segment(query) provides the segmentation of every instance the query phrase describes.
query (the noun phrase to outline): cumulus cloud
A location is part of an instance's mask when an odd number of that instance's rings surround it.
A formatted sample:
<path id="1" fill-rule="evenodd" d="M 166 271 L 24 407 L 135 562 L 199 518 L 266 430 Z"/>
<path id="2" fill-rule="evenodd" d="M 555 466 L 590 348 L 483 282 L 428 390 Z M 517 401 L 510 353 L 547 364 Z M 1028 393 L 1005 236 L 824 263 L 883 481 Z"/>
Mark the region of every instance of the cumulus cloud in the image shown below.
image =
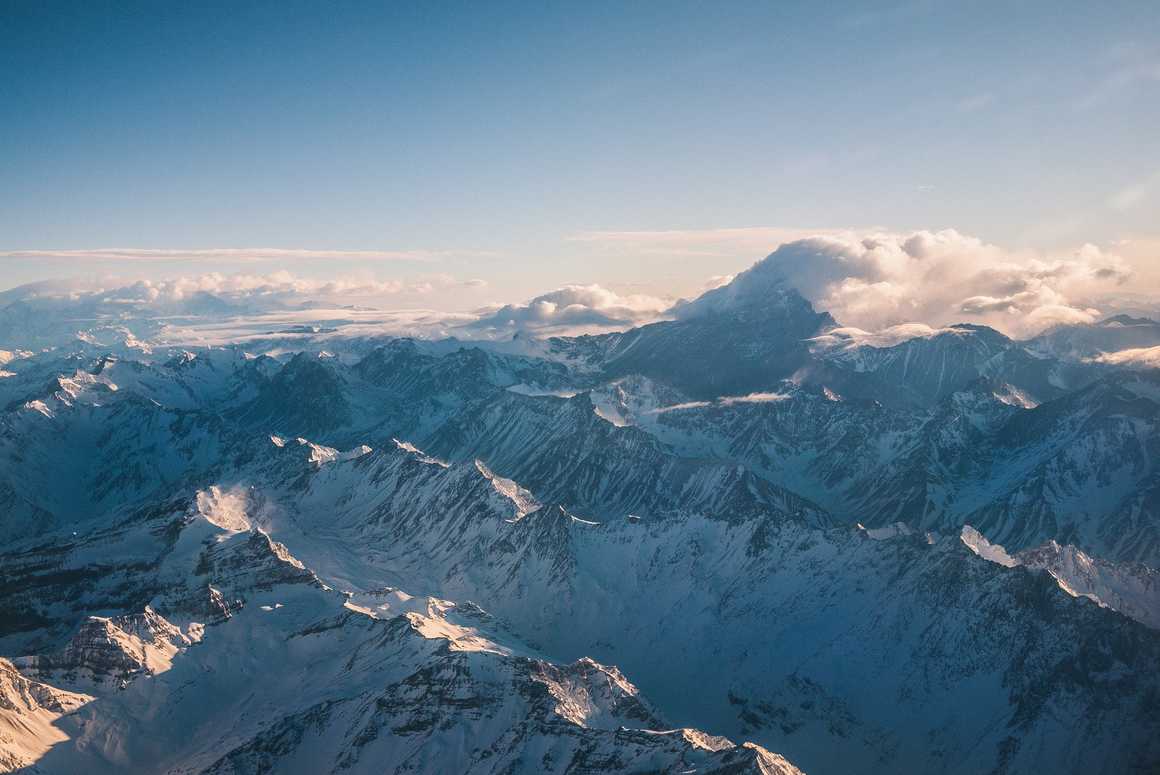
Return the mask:
<path id="1" fill-rule="evenodd" d="M 285 271 L 263 275 L 210 273 L 198 276 L 159 281 L 141 280 L 119 291 L 133 298 L 146 301 L 179 301 L 203 293 L 233 299 L 244 299 L 265 297 L 336 296 L 345 294 L 365 296 L 398 294 L 408 286 L 400 280 L 376 280 L 368 278 L 339 278 L 324 280 L 299 277 Z"/>
<path id="2" fill-rule="evenodd" d="M 623 296 L 598 284 L 585 285 L 568 285 L 536 297 L 524 304 L 509 304 L 480 310 L 481 319 L 474 326 L 498 332 L 524 330 L 558 331 L 566 329 L 601 328 L 620 328 L 634 325 L 658 318 L 671 304 L 671 300 L 637 294 Z"/>
<path id="3" fill-rule="evenodd" d="M 1014 335 L 1030 335 L 1056 324 L 1092 322 L 1101 315 L 1100 300 L 1120 290 L 1133 275 L 1133 268 L 1122 258 L 1089 244 L 1062 256 L 1008 251 L 953 230 L 930 232 L 827 235 L 788 242 L 752 268 L 738 275 L 732 286 L 710 292 L 689 306 L 689 313 L 717 304 L 757 299 L 783 284 L 794 287 L 819 309 L 828 311 L 842 324 L 874 332 L 915 321 L 935 328 L 962 321 L 987 324 Z"/>
<path id="4" fill-rule="evenodd" d="M 421 275 L 407 279 L 379 279 L 369 276 L 352 275 L 324 279 L 299 276 L 286 270 L 264 274 L 242 273 L 225 274 L 216 272 L 157 280 L 145 279 L 127 283 L 113 279 L 103 281 L 85 280 L 49 281 L 22 286 L 0 294 L 0 306 L 16 301 L 45 306 L 84 308 L 95 313 L 127 313 L 131 311 L 200 314 L 225 311 L 230 306 L 243 307 L 248 310 L 285 308 L 321 302 L 328 303 L 360 299 L 370 302 L 388 297 L 423 296 L 434 291 L 458 288 L 479 289 L 481 280 L 460 281 L 448 274 Z"/>
<path id="5" fill-rule="evenodd" d="M 297 326 L 327 321 L 325 328 L 341 328 L 343 336 L 400 335 L 440 338 L 451 335 L 453 329 L 477 319 L 476 315 L 432 309 L 430 302 L 446 305 L 459 294 L 461 300 L 479 293 L 480 283 L 460 280 L 448 274 L 421 275 L 400 279 L 380 279 L 370 276 L 303 277 L 286 271 L 267 273 L 206 274 L 129 282 L 113 278 L 42 281 L 0 292 L 0 346 L 44 346 L 73 341 L 78 331 L 98 331 L 94 341 L 109 343 L 107 329 L 131 330 L 135 338 L 187 344 L 219 344 L 228 341 L 262 340 L 283 324 Z"/>

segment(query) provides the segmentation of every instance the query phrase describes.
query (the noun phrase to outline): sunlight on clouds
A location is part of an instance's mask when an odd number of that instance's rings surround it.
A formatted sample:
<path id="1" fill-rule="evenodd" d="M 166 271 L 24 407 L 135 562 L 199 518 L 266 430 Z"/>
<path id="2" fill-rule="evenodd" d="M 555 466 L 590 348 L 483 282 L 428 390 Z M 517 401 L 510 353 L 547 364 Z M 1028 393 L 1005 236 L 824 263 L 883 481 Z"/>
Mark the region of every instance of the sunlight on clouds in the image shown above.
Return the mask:
<path id="1" fill-rule="evenodd" d="M 1088 244 L 1070 253 L 1056 255 L 1006 250 L 953 230 L 931 232 L 822 235 L 786 243 L 738 277 L 728 292 L 735 297 L 760 295 L 774 284 L 784 282 L 800 291 L 818 309 L 828 311 L 843 325 L 875 331 L 911 322 L 936 327 L 958 322 L 985 323 L 1013 335 L 1030 335 L 1056 324 L 1090 322 L 1100 317 L 1102 304 L 1122 293 L 1134 269 L 1122 256 Z M 711 294 L 712 298 L 683 308 L 683 314 L 694 314 L 698 307 L 727 297 Z M 1147 288 L 1133 282 L 1134 292 L 1157 294 L 1160 286 L 1153 282 Z"/>
<path id="2" fill-rule="evenodd" d="M 163 248 L 154 249 L 130 248 L 93 248 L 79 249 L 0 250 L 0 258 L 27 259 L 62 259 L 106 261 L 277 261 L 332 259 L 375 261 L 433 262 L 449 256 L 491 256 L 496 254 L 487 251 L 421 250 L 334 250 L 271 248 L 227 248 L 193 249 Z"/>
<path id="3" fill-rule="evenodd" d="M 1160 368 L 1160 346 L 1144 348 L 1133 348 L 1110 353 L 1104 353 L 1093 360 L 1097 362 L 1116 365 L 1126 365 L 1149 368 Z"/>
<path id="4" fill-rule="evenodd" d="M 642 294 L 622 295 L 596 284 L 586 285 L 569 285 L 536 297 L 525 304 L 508 304 L 480 310 L 481 317 L 477 324 L 480 329 L 547 329 L 584 326 L 609 327 L 623 327 L 658 318 L 671 306 L 672 300 Z"/>

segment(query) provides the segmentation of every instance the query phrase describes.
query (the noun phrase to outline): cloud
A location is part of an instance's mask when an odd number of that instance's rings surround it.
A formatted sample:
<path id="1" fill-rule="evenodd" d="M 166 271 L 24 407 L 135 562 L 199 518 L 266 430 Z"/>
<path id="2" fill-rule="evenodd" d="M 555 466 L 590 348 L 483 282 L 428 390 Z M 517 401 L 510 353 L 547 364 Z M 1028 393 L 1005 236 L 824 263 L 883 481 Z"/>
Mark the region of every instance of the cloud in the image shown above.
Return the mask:
<path id="1" fill-rule="evenodd" d="M 1102 106 L 1118 98 L 1134 96 L 1147 88 L 1160 84 L 1160 52 L 1127 46 L 1112 51 L 1112 67 L 1101 79 L 1075 101 L 1075 107 L 1079 110 L 1091 110 Z"/>
<path id="2" fill-rule="evenodd" d="M 387 297 L 427 295 L 435 291 L 459 288 L 478 289 L 480 280 L 461 281 L 448 274 L 421 275 L 407 279 L 378 279 L 368 275 L 349 275 L 322 279 L 300 276 L 284 270 L 265 274 L 243 273 L 224 274 L 215 272 L 157 280 L 143 279 L 128 283 L 114 279 L 49 281 L 22 286 L 0 294 L 0 306 L 16 301 L 86 308 L 97 314 L 104 312 L 124 314 L 137 310 L 144 314 L 164 312 L 198 314 L 222 311 L 231 305 L 244 306 L 247 310 L 283 308 L 316 302 L 348 302 L 355 298 L 373 302 Z"/>
<path id="3" fill-rule="evenodd" d="M 769 392 L 756 392 L 741 396 L 724 397 L 719 399 L 720 403 L 726 406 L 730 406 L 738 404 L 757 403 L 774 403 L 788 400 L 792 397 L 788 394 Z"/>
<path id="4" fill-rule="evenodd" d="M 348 277 L 323 280 L 299 277 L 286 270 L 263 275 L 210 273 L 190 278 L 183 277 L 172 280 L 154 281 L 143 280 L 130 286 L 128 290 L 137 291 L 138 296 L 150 300 L 164 299 L 179 300 L 201 293 L 207 293 L 226 298 L 241 299 L 260 297 L 326 297 L 343 295 L 366 296 L 392 295 L 400 293 L 409 288 L 415 289 L 414 285 L 409 286 L 401 280 L 382 280 Z"/>
<path id="5" fill-rule="evenodd" d="M 710 406 L 712 402 L 706 401 L 696 401 L 692 402 L 687 402 L 660 407 L 649 410 L 647 414 L 662 414 L 677 411 L 683 411 L 704 408 Z"/>
<path id="6" fill-rule="evenodd" d="M 521 330 L 556 330 L 582 328 L 623 328 L 658 318 L 671 304 L 671 300 L 638 294 L 623 296 L 596 284 L 588 285 L 569 285 L 536 297 L 524 304 L 509 304 L 480 310 L 481 317 L 474 327 L 491 329 L 498 333 Z"/>
<path id="7" fill-rule="evenodd" d="M 1108 207 L 1114 210 L 1124 211 L 1129 210 L 1147 201 L 1160 183 L 1160 170 L 1151 175 L 1128 185 L 1113 194 L 1107 202 Z"/>
<path id="8" fill-rule="evenodd" d="M 747 271 L 739 274 L 731 285 L 708 293 L 679 310 L 684 317 L 731 304 L 758 303 L 783 284 L 795 288 L 819 309 L 829 311 L 841 324 L 872 332 L 914 322 L 936 328 L 958 322 L 985 323 L 1015 335 L 1030 335 L 1056 324 L 1090 322 L 1099 317 L 1101 301 L 1122 291 L 1134 270 L 1122 257 L 1089 244 L 1063 256 L 1008 251 L 953 230 L 930 232 L 823 235 L 786 243 Z M 1156 294 L 1160 286 L 1136 291 Z"/>
<path id="9" fill-rule="evenodd" d="M 994 94 L 990 92 L 982 92 L 965 97 L 959 100 L 956 104 L 956 108 L 958 112 L 968 114 L 980 111 L 992 105 L 996 99 Z"/>
<path id="10" fill-rule="evenodd" d="M 723 396 L 711 401 L 694 401 L 658 407 L 646 413 L 651 414 L 662 414 L 677 411 L 684 411 L 705 408 L 712 406 L 730 407 L 742 404 L 760 404 L 781 402 L 792 398 L 790 394 L 771 392 L 756 392 L 745 395 L 739 396 Z"/>
<path id="11" fill-rule="evenodd" d="M 209 273 L 158 280 L 76 279 L 43 281 L 0 292 L 0 347 L 49 346 L 72 342 L 78 331 L 95 331 L 94 340 L 108 344 L 119 337 L 105 329 L 131 330 L 134 338 L 168 343 L 199 344 L 258 341 L 269 338 L 279 327 L 298 328 L 326 321 L 322 327 L 335 336 L 392 335 L 438 338 L 451 336 L 460 326 L 477 320 L 477 315 L 446 311 L 454 304 L 479 293 L 479 285 L 444 274 L 419 275 L 407 278 L 380 279 L 364 274 L 323 278 L 303 277 L 287 271 L 267 273 Z M 281 332 L 279 337 L 308 334 Z M 444 307 L 432 310 L 433 301 Z"/>
<path id="12" fill-rule="evenodd" d="M 1094 359 L 1097 362 L 1116 365 L 1123 365 L 1150 368 L 1160 368 L 1160 346 L 1126 349 L 1120 351 L 1102 354 Z"/>
<path id="13" fill-rule="evenodd" d="M 704 288 L 707 290 L 718 288 L 730 284 L 734 279 L 736 275 L 731 274 L 727 275 L 718 275 L 712 276 L 705 281 Z"/>
<path id="14" fill-rule="evenodd" d="M 86 249 L 58 249 L 6 250 L 0 251 L 0 258 L 23 259 L 44 259 L 49 258 L 100 261 L 275 261 L 320 259 L 341 260 L 433 262 L 448 256 L 477 256 L 494 255 L 486 251 L 462 250 L 353 250 L 274 248 L 219 248 L 197 249 L 165 248 L 90 248 Z"/>
<path id="15" fill-rule="evenodd" d="M 907 340 L 918 338 L 929 338 L 942 333 L 953 332 L 952 328 L 936 328 L 923 323 L 913 322 L 887 327 L 873 332 L 849 326 L 831 329 L 824 334 L 810 340 L 811 348 L 816 352 L 827 352 L 852 350 L 864 345 L 882 348 L 892 346 Z"/>
<path id="16" fill-rule="evenodd" d="M 722 257 L 768 250 L 768 246 L 829 232 L 808 229 L 762 226 L 751 227 L 644 231 L 584 231 L 564 237 L 567 241 L 587 243 L 608 252 L 623 252 L 639 255 L 649 254 Z"/>

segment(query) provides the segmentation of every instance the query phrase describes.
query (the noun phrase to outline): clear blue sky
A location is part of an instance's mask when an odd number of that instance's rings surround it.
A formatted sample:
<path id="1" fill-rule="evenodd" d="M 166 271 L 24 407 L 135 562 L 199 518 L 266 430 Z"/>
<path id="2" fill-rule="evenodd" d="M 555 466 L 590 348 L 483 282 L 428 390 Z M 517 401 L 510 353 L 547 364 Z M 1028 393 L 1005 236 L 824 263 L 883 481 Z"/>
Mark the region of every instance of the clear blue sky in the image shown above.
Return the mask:
<path id="1" fill-rule="evenodd" d="M 699 250 L 705 239 L 574 239 L 591 232 L 765 227 L 792 230 L 863 227 L 956 229 L 1005 246 L 1049 249 L 1160 232 L 1160 4 L 1149 2 L 710 2 L 459 3 L 297 2 L 7 2 L 0 5 L 0 251 L 115 248 L 177 249 L 262 247 L 423 252 L 428 262 L 320 258 L 253 264 L 202 258 L 165 261 L 0 258 L 0 288 L 48 275 L 289 269 L 307 275 L 362 271 L 383 278 L 437 272 L 492 281 L 484 295 L 515 299 L 566 282 L 591 282 L 657 293 L 685 293 L 709 275 L 736 271 L 767 251 L 758 237 Z"/>

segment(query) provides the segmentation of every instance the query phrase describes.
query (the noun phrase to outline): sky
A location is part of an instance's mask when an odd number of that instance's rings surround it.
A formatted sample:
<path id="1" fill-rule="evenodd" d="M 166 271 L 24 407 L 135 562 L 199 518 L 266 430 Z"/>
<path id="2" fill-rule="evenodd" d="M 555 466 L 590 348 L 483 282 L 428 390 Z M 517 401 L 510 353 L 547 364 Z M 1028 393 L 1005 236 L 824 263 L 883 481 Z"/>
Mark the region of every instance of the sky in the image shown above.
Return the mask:
<path id="1" fill-rule="evenodd" d="M 1021 263 L 1067 261 L 1087 250 L 1121 257 L 1135 269 L 1115 277 L 1149 278 L 1131 290 L 1149 294 L 1160 248 L 1160 9 L 1155 2 L 699 2 L 567 3 L 313 2 L 183 3 L 8 1 L 0 5 L 0 289 L 61 277 L 163 281 L 275 276 L 311 287 L 354 288 L 383 306 L 467 310 L 527 300 L 572 285 L 647 306 L 697 294 L 744 269 L 784 242 L 813 235 L 955 233 Z"/>

